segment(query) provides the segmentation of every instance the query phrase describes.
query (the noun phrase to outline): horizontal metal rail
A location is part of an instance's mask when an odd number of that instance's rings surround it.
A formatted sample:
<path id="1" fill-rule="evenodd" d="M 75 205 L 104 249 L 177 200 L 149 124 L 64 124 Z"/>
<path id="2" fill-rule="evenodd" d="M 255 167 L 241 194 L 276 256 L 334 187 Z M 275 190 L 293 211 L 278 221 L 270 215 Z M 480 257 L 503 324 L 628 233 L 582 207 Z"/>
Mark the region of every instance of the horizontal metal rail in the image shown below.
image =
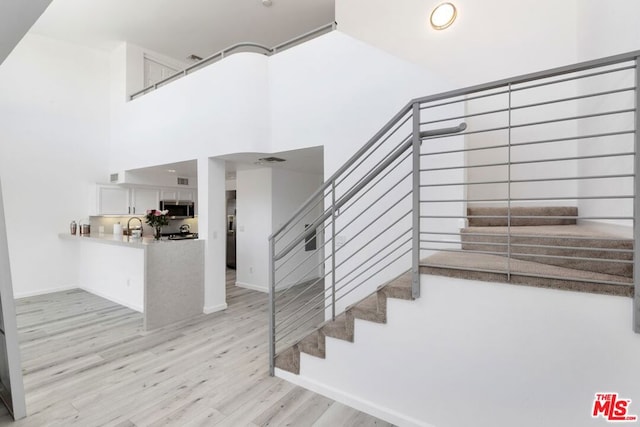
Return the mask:
<path id="1" fill-rule="evenodd" d="M 292 45 L 308 40 L 312 36 L 325 33 L 336 28 L 336 23 L 334 22 L 322 26 L 271 48 L 261 44 L 253 42 L 242 42 L 234 44 L 219 51 L 169 76 L 130 95 L 129 99 L 133 100 L 144 94 L 148 93 L 173 80 L 183 77 L 192 72 L 205 66 L 213 61 L 222 59 L 236 50 L 243 48 L 255 48 L 261 50 L 267 55 L 272 55 L 281 51 Z"/>
<path id="2" fill-rule="evenodd" d="M 466 169 L 472 168 L 493 167 L 512 166 L 516 165 L 544 163 L 551 162 L 569 161 L 593 159 L 634 156 L 636 152 L 624 152 L 622 153 L 601 154 L 595 155 L 575 156 L 555 158 L 545 159 L 538 159 L 522 161 L 503 162 L 472 165 L 461 165 L 444 167 L 420 169 L 420 172 L 425 172 L 449 170 Z"/>
<path id="3" fill-rule="evenodd" d="M 469 271 L 491 273 L 505 275 L 509 274 L 513 276 L 520 276 L 538 278 L 553 279 L 567 281 L 567 280 L 581 282 L 599 284 L 606 284 L 620 286 L 632 286 L 633 284 L 631 281 L 627 282 L 620 282 L 605 280 L 574 277 L 572 278 L 551 275 L 539 274 L 534 274 L 516 271 L 486 269 L 475 267 L 461 267 L 447 264 L 427 263 L 423 263 L 420 267 L 435 268 L 439 268 L 453 270 Z M 508 260 L 505 256 L 505 266 Z"/>
<path id="4" fill-rule="evenodd" d="M 508 237 L 537 238 L 548 238 L 548 236 L 542 235 L 520 234 L 489 233 L 467 232 L 451 232 L 429 231 L 421 231 L 421 234 L 436 235 L 447 235 L 466 236 L 489 237 Z M 611 237 L 607 238 L 601 237 L 577 236 L 561 235 L 567 240 L 583 240 L 604 241 L 608 242 L 624 240 L 625 241 L 632 241 L 632 237 Z M 506 216 L 501 218 L 507 218 Z M 507 228 L 506 226 L 501 228 Z"/>

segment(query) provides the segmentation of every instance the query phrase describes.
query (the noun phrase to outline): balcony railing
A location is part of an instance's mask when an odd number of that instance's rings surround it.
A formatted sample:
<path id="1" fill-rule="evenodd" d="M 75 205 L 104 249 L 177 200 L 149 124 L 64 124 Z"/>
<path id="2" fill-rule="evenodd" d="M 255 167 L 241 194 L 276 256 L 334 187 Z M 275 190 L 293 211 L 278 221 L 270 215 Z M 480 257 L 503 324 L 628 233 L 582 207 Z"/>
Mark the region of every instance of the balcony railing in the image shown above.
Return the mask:
<path id="1" fill-rule="evenodd" d="M 221 60 L 232 54 L 242 52 L 257 52 L 269 56 L 290 48 L 309 40 L 335 30 L 338 25 L 334 22 L 329 24 L 322 26 L 272 47 L 268 47 L 261 44 L 250 42 L 243 42 L 232 45 L 201 60 L 196 63 L 130 95 L 130 101 L 142 96 L 211 64 Z"/>

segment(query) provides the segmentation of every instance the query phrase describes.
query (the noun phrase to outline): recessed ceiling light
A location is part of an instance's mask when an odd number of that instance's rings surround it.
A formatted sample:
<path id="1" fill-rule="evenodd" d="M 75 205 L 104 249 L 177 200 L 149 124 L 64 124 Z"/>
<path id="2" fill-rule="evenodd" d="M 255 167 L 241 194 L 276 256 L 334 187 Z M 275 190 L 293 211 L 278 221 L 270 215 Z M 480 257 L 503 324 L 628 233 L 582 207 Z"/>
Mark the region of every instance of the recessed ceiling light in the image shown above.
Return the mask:
<path id="1" fill-rule="evenodd" d="M 167 172 L 172 173 L 176 173 L 176 170 L 174 169 L 167 169 Z"/>
<path id="2" fill-rule="evenodd" d="M 430 22 L 432 27 L 437 30 L 442 30 L 448 28 L 455 20 L 457 16 L 457 12 L 456 8 L 452 3 L 446 2 L 447 3 L 442 3 L 435 7 L 432 12 L 430 18 Z"/>

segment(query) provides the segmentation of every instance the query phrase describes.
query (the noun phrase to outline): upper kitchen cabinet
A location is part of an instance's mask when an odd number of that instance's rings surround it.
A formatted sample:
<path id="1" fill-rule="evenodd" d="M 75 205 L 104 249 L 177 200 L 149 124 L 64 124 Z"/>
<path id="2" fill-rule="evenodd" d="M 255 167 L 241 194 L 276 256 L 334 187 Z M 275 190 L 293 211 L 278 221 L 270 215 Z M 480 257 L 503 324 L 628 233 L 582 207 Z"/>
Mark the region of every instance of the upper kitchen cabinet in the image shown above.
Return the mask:
<path id="1" fill-rule="evenodd" d="M 97 212 L 99 215 L 122 214 L 128 214 L 130 207 L 130 191 L 128 188 L 115 185 L 98 185 L 97 188 Z"/>
<path id="2" fill-rule="evenodd" d="M 161 196 L 161 200 L 170 201 L 195 201 L 195 190 L 191 189 L 162 189 Z"/>
<path id="3" fill-rule="evenodd" d="M 190 201 L 195 202 L 195 191 L 193 190 L 186 190 L 182 189 L 178 191 L 178 200 L 183 201 Z"/>
<path id="4" fill-rule="evenodd" d="M 158 209 L 160 200 L 160 190 L 158 189 L 143 187 L 126 187 L 115 185 L 97 185 L 98 192 L 97 199 L 98 197 L 97 215 L 144 215 L 148 209 Z"/>
<path id="5" fill-rule="evenodd" d="M 156 189 L 140 187 L 131 188 L 131 214 L 137 214 L 135 215 L 145 214 L 147 210 L 159 208 L 160 198 L 160 190 Z"/>

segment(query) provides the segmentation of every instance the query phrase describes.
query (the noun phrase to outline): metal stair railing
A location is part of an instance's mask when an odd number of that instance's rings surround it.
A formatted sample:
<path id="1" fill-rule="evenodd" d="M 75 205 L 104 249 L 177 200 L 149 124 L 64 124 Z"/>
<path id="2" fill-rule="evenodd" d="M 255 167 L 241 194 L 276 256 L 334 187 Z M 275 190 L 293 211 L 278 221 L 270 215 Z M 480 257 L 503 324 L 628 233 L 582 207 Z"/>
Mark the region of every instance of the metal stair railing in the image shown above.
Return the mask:
<path id="1" fill-rule="evenodd" d="M 337 29 L 337 23 L 333 22 L 317 28 L 279 44 L 271 48 L 254 42 L 243 42 L 234 44 L 219 51 L 201 60 L 196 63 L 134 93 L 129 96 L 129 100 L 134 100 L 172 82 L 206 66 L 223 59 L 231 54 L 241 50 L 244 52 L 257 50 L 267 56 L 270 56 L 309 40 Z"/>
<path id="2" fill-rule="evenodd" d="M 635 222 L 640 209 L 636 195 L 638 184 L 638 89 L 640 52 L 633 52 L 416 99 L 407 104 L 337 171 L 283 224 L 270 236 L 269 339 L 270 371 L 273 376 L 277 355 L 376 290 L 392 278 L 411 270 L 413 298 L 420 295 L 419 269 L 434 252 L 501 256 L 505 264 L 504 270 L 480 266 L 448 266 L 453 269 L 501 274 L 511 281 L 513 259 L 535 258 L 551 264 L 561 261 L 599 263 L 605 260 L 613 265 L 633 265 L 633 285 L 640 276 L 640 257 L 634 255 L 640 243 L 640 232 Z M 603 236 L 592 240 L 603 243 L 596 248 L 583 247 L 579 235 L 564 243 L 517 241 L 513 234 L 513 223 L 538 216 L 513 214 L 515 207 L 538 206 L 545 203 L 566 203 L 587 211 L 570 218 L 581 224 L 593 223 L 604 226 L 613 221 L 632 231 L 633 249 L 608 247 L 614 239 Z M 480 218 L 506 221 L 505 233 L 466 232 L 465 238 L 499 237 L 504 241 L 486 241 L 486 247 L 463 250 L 463 227 Z M 469 215 L 468 208 L 479 206 L 506 208 L 506 215 Z M 640 292 L 635 293 L 633 315 L 635 332 L 640 332 Z M 598 283 L 629 287 L 628 281 L 612 278 Z M 523 273 L 545 279 L 558 278 L 545 272 Z M 584 252 L 577 255 L 552 252 L 560 250 Z M 605 169 L 593 173 L 594 164 Z"/>

